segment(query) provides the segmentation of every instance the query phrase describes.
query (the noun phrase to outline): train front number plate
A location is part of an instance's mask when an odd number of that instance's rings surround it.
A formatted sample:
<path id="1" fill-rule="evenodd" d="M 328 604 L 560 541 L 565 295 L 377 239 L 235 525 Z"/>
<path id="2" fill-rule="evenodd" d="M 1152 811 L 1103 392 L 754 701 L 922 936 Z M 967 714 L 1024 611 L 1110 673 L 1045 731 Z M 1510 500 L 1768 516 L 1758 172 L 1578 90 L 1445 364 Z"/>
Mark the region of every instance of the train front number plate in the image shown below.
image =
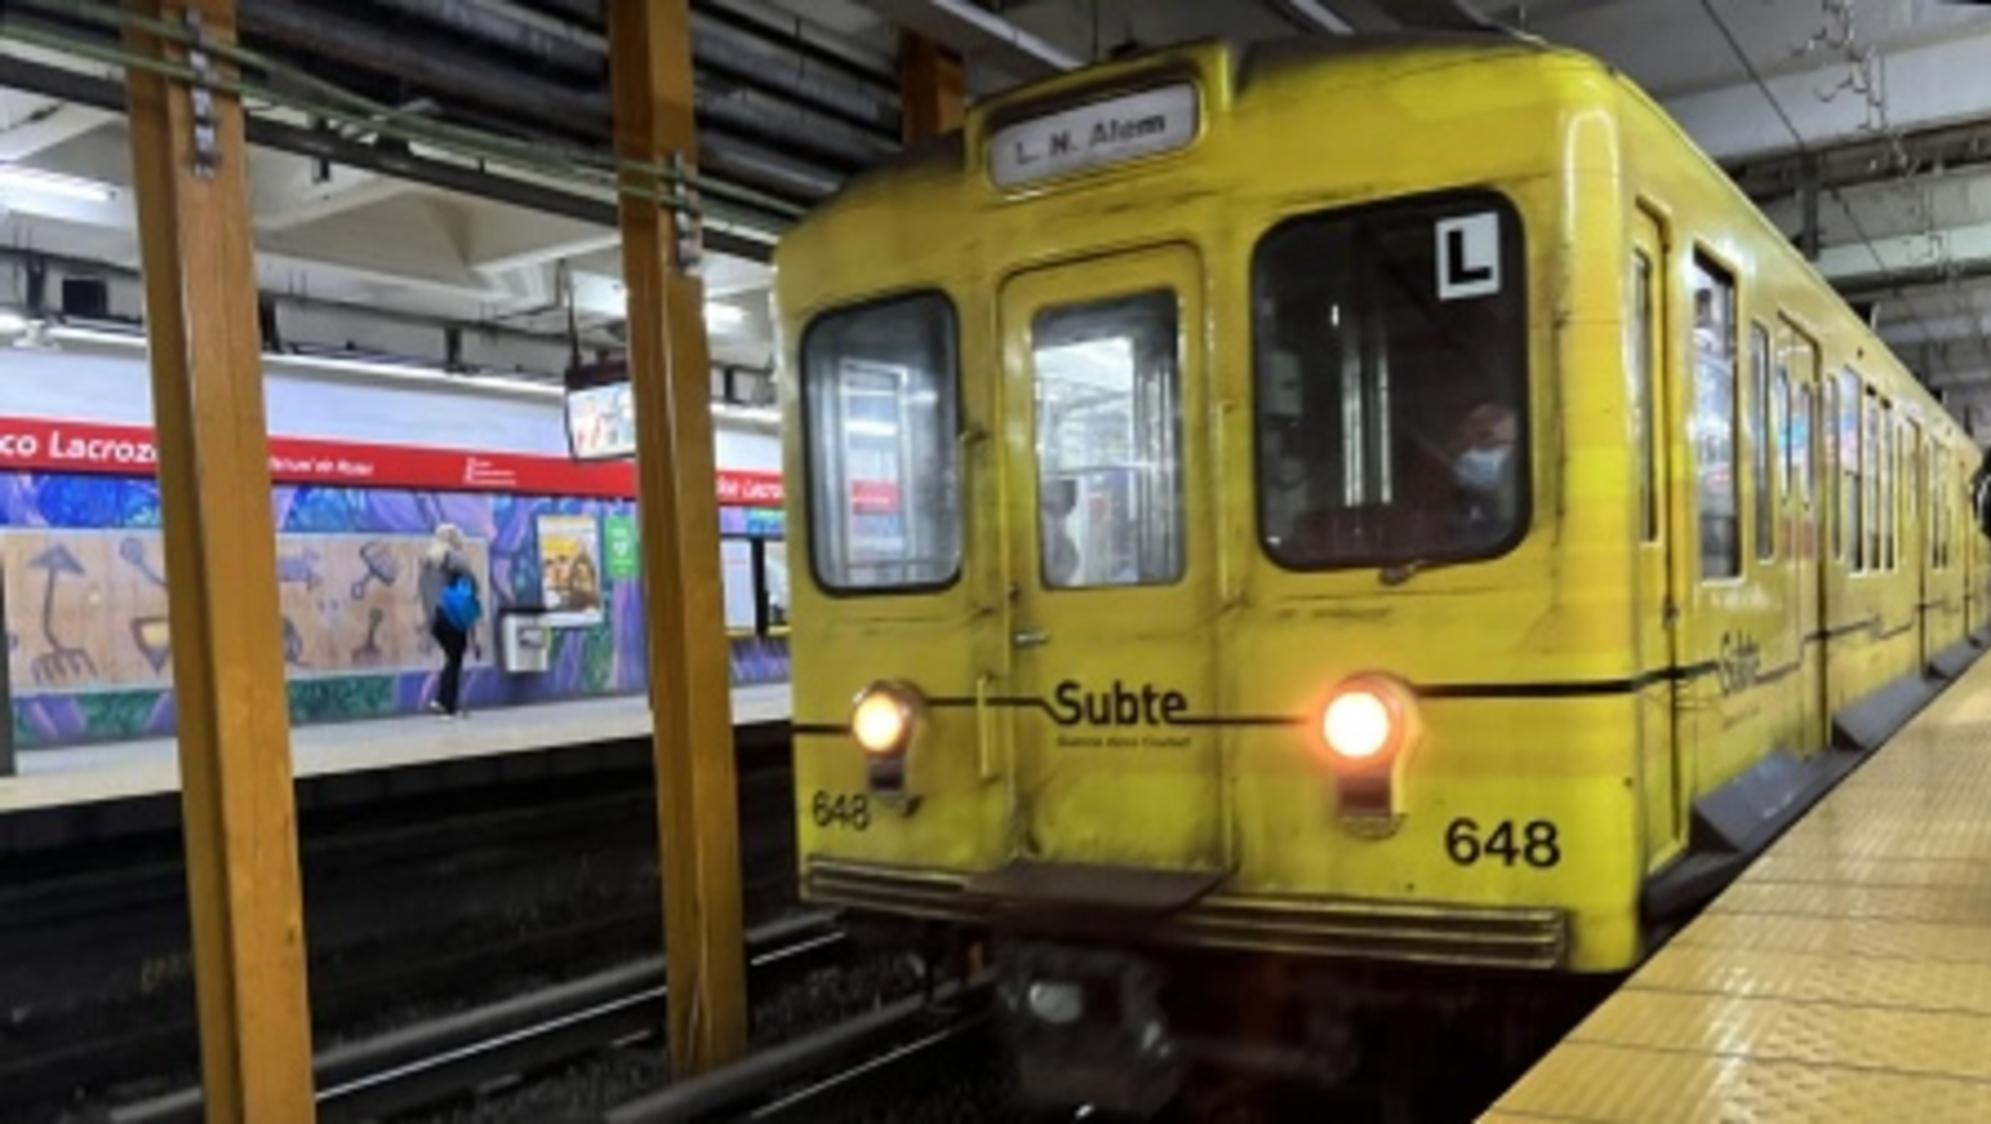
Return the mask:
<path id="1" fill-rule="evenodd" d="M 1132 159 L 1182 149 L 1195 138 L 1199 105 L 1194 85 L 1178 83 L 1093 102 L 1052 114 L 1014 122 L 994 130 L 988 143 L 990 176 L 999 187 L 1014 187 L 1053 177 L 1098 169 Z"/>

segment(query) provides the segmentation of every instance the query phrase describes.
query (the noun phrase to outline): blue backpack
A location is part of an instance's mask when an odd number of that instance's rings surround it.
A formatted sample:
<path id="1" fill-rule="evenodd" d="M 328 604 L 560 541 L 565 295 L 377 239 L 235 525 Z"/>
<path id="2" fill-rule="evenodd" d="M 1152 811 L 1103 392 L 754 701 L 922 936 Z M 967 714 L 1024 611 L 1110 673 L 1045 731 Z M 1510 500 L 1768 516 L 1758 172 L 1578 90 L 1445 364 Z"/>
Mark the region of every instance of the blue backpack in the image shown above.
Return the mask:
<path id="1" fill-rule="evenodd" d="M 459 631 L 467 632 L 481 619 L 481 606 L 478 599 L 475 583 L 469 576 L 459 574 L 452 578 L 441 594 L 438 607 L 445 620 Z"/>

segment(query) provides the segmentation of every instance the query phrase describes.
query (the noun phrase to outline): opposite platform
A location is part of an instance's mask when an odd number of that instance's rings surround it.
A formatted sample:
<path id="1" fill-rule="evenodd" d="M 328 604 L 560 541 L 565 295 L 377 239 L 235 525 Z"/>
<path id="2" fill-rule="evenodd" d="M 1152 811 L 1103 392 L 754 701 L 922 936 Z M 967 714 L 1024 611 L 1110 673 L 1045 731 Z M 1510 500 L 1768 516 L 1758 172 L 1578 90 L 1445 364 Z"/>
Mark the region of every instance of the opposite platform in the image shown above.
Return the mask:
<path id="1" fill-rule="evenodd" d="M 1614 1121 L 1761 1120 L 1991 1121 L 1991 660 L 1981 661 L 1810 812 L 1503 1097 L 1485 1119 Z"/>
<path id="2" fill-rule="evenodd" d="M 647 736 L 652 728 L 648 699 L 638 695 L 485 710 L 457 722 L 427 715 L 297 727 L 291 732 L 294 770 L 299 779 L 509 755 Z M 179 782 L 176 742 L 169 738 L 21 752 L 18 777 L 0 778 L 0 814 L 144 797 L 177 791 Z M 786 722 L 790 716 L 790 688 L 784 684 L 735 688 L 732 709 L 736 727 Z"/>

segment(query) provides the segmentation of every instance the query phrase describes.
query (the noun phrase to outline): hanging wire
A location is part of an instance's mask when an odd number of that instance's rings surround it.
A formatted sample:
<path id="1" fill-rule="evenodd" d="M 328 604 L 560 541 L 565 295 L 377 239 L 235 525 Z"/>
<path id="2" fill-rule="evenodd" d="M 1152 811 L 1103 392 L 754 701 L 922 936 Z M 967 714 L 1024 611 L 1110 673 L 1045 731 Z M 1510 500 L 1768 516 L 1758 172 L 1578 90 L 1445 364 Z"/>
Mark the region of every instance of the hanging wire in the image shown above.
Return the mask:
<path id="1" fill-rule="evenodd" d="M 1699 0 L 1699 4 L 1790 136 L 1797 152 L 1808 160 L 1814 160 L 1817 152 L 1806 140 L 1711 0 Z M 1887 282 L 1889 289 L 1909 305 L 1911 314 L 1926 340 L 1933 344 L 1936 339 L 1925 318 L 1912 305 L 1905 289 L 1897 280 L 1897 272 L 1887 264 L 1865 227 L 1839 187 L 1826 185 L 1828 191 Z"/>
<path id="2" fill-rule="evenodd" d="M 1844 193 L 1837 186 L 1824 186 L 1880 272 L 1890 291 L 1900 298 L 1929 348 L 1937 348 L 1939 339 L 1898 278 L 1898 271 L 1890 267 Z M 1806 140 L 1711 0 L 1698 0 L 1702 8 L 1790 136 L 1798 153 L 1816 167 L 1817 152 Z M 1852 91 L 1869 101 L 1869 123 L 1886 121 L 1884 91 L 1874 79 L 1877 55 L 1869 50 L 1864 55 L 1865 60 L 1834 92 Z M 1828 26 L 1801 49 L 1808 52 L 1822 45 L 1853 43 L 1854 31 L 1852 0 L 1822 0 Z M 1898 169 L 1909 162 L 1905 145 L 1898 136 L 1890 137 Z M 1947 247 L 1937 235 L 1935 247 L 1945 255 L 1938 262 L 1944 273 L 1953 278 L 1955 265 L 1947 259 Z M 1987 347 L 1980 322 L 1978 333 L 1980 347 Z"/>
<path id="3" fill-rule="evenodd" d="M 1841 54 L 1847 63 L 1847 73 L 1837 84 L 1816 94 L 1820 101 L 1827 104 L 1848 93 L 1863 100 L 1866 118 L 1861 130 L 1879 135 L 1887 146 L 1890 169 L 1898 176 L 1910 216 L 1919 228 L 1926 247 L 1926 256 L 1937 264 L 1949 284 L 1950 310 L 1969 322 L 1980 353 L 1991 364 L 1991 340 L 1986 337 L 1984 323 L 1955 281 L 1957 267 L 1947 238 L 1936 220 L 1935 185 L 1921 175 L 1929 170 L 1907 147 L 1906 132 L 1893 123 L 1887 92 L 1885 64 L 1877 48 L 1859 43 L 1855 0 L 1820 0 L 1824 24 L 1799 50 L 1800 56 L 1824 49 Z"/>

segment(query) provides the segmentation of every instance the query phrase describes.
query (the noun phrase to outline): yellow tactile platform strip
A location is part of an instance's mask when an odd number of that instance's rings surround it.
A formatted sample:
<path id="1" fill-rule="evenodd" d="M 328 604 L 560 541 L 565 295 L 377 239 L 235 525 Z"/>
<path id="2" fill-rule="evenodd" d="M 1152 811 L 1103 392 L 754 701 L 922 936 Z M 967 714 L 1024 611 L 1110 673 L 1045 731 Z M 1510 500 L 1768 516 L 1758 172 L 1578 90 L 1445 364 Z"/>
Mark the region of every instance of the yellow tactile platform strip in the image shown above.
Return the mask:
<path id="1" fill-rule="evenodd" d="M 1991 1121 L 1991 664 L 1983 660 L 1819 805 L 1501 1099 L 1486 1120 L 1653 1121 Z"/>

